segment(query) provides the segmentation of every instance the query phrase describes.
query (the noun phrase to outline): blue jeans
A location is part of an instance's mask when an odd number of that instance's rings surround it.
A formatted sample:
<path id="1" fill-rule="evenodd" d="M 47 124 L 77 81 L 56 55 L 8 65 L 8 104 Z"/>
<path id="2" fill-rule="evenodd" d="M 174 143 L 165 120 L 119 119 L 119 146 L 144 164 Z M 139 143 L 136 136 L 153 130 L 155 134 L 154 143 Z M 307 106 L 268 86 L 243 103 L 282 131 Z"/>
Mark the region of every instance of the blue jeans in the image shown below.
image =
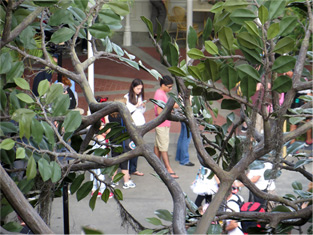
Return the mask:
<path id="1" fill-rule="evenodd" d="M 183 122 L 181 122 L 181 130 L 179 138 L 177 144 L 177 149 L 175 161 L 179 161 L 180 164 L 183 165 L 189 162 L 189 151 L 188 153 L 189 146 L 191 139 L 191 134 L 187 129 L 187 127 L 185 123 Z M 188 131 L 189 133 L 189 138 L 188 135 Z"/>

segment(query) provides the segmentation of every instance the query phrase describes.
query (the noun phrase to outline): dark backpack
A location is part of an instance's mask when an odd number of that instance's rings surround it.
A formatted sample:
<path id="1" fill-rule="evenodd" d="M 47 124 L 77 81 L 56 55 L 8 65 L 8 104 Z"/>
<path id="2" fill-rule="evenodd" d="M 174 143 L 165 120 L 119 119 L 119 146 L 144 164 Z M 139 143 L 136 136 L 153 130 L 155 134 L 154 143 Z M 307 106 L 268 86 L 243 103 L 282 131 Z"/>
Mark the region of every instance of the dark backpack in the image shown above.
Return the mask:
<path id="1" fill-rule="evenodd" d="M 240 211 L 243 212 L 265 212 L 264 208 L 262 206 L 259 202 L 245 202 L 247 203 L 243 203 L 240 207 Z M 248 233 L 248 229 L 251 228 L 264 228 L 264 225 L 256 222 L 257 221 L 241 221 L 241 226 L 242 230 L 244 233 Z"/>

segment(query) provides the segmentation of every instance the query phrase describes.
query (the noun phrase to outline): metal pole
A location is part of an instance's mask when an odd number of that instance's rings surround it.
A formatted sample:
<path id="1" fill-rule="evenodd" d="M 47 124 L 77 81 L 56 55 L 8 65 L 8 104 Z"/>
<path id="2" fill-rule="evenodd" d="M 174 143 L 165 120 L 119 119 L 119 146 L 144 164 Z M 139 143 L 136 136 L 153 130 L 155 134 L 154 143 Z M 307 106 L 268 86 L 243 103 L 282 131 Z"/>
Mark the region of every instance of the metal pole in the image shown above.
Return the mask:
<path id="1" fill-rule="evenodd" d="M 190 59 L 187 54 L 188 50 L 189 50 L 188 43 L 188 39 L 189 27 L 193 25 L 193 0 L 187 0 L 187 30 L 186 35 L 187 33 L 186 38 L 186 62 L 187 64 Z"/>
<path id="2" fill-rule="evenodd" d="M 63 212 L 64 228 L 64 234 L 68 234 L 70 233 L 69 226 L 69 209 L 68 192 L 68 183 L 66 182 L 64 182 L 63 189 Z"/>

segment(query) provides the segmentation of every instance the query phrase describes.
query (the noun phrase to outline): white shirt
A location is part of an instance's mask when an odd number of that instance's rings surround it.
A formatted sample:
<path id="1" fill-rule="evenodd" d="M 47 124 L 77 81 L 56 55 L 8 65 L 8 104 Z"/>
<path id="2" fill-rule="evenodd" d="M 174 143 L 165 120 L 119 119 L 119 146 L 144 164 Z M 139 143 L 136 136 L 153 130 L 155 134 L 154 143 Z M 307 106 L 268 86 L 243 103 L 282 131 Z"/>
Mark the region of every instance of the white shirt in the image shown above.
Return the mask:
<path id="1" fill-rule="evenodd" d="M 126 101 L 126 106 L 132 115 L 132 118 L 136 126 L 140 126 L 145 124 L 145 120 L 144 115 L 143 115 L 146 110 L 146 108 L 142 106 L 137 107 L 131 103 L 129 101 L 129 95 L 128 93 L 123 97 L 126 98 L 127 102 Z M 142 102 L 142 98 L 140 95 L 138 98 L 138 102 Z"/>
<path id="2" fill-rule="evenodd" d="M 233 202 L 238 200 L 238 198 L 234 195 L 232 195 L 227 201 L 227 207 L 226 212 L 240 212 L 240 208 L 238 204 L 239 203 Z M 244 235 L 244 234 L 240 228 L 241 228 L 241 222 L 238 221 L 238 227 L 235 228 L 235 229 L 228 231 L 228 234 L 231 235 Z M 229 224 L 231 220 L 226 220 L 227 225 Z M 234 200 L 235 201 L 230 201 L 230 200 Z"/>
<path id="3" fill-rule="evenodd" d="M 267 189 L 268 190 L 273 190 L 276 188 L 275 184 L 273 180 L 267 180 L 264 178 L 264 174 L 267 169 L 271 170 L 272 168 L 272 164 L 268 162 L 266 162 L 265 164 L 264 162 L 265 167 L 261 169 L 250 170 L 248 174 L 248 178 L 250 179 L 255 176 L 260 176 L 259 180 L 255 183 L 255 185 L 258 189 L 263 190 Z"/>

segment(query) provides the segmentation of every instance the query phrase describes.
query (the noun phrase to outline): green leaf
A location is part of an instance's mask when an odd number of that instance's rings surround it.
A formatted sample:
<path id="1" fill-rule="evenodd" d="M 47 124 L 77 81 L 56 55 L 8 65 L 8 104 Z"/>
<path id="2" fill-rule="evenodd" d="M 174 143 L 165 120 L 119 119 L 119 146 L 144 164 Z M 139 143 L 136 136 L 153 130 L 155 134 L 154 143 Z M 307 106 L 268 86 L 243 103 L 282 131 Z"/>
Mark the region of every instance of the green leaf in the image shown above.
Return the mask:
<path id="1" fill-rule="evenodd" d="M 244 77 L 247 76 L 254 79 L 256 81 L 260 82 L 260 75 L 256 69 L 255 69 L 251 66 L 247 64 L 242 64 L 236 67 L 236 68 L 239 73 L 238 73 L 241 79 L 242 78 Z"/>
<path id="2" fill-rule="evenodd" d="M 44 182 L 50 179 L 52 175 L 52 173 L 49 162 L 46 159 L 42 158 L 38 161 L 38 166 L 39 172 Z"/>
<path id="3" fill-rule="evenodd" d="M 297 181 L 294 181 L 292 184 L 293 189 L 296 190 L 303 190 L 303 187 L 301 183 Z"/>
<path id="4" fill-rule="evenodd" d="M 17 97 L 17 98 L 26 103 L 29 104 L 33 103 L 34 101 L 30 96 L 24 93 L 20 93 L 16 95 Z"/>
<path id="5" fill-rule="evenodd" d="M 243 77 L 240 84 L 240 87 L 243 94 L 245 96 L 248 98 L 255 94 L 256 90 L 257 81 L 254 79 L 250 77 Z"/>
<path id="6" fill-rule="evenodd" d="M 250 63 L 255 64 L 261 64 L 262 62 L 261 55 L 259 51 L 255 49 L 249 49 L 241 46 L 239 47 L 240 49 L 243 53 L 245 57 Z"/>
<path id="7" fill-rule="evenodd" d="M 295 40 L 289 37 L 285 37 L 283 38 L 277 42 L 276 46 L 275 44 L 274 52 L 276 52 L 280 54 L 288 53 L 289 52 L 293 50 L 295 45 Z"/>
<path id="8" fill-rule="evenodd" d="M 187 76 L 185 72 L 179 68 L 174 66 L 173 66 L 169 68 L 168 67 L 168 71 L 172 74 L 180 77 L 185 77 Z"/>
<path id="9" fill-rule="evenodd" d="M 258 16 L 263 26 L 268 19 L 268 15 L 269 15 L 268 13 L 268 9 L 263 5 L 261 5 L 258 10 Z"/>
<path id="10" fill-rule="evenodd" d="M 112 2 L 108 2 L 107 5 L 117 14 L 122 16 L 126 16 L 129 12 L 129 7 L 127 3 L 125 2 L 116 2 L 110 1 Z"/>
<path id="11" fill-rule="evenodd" d="M 50 104 L 60 96 L 63 95 L 63 88 L 61 84 L 52 84 L 50 87 L 48 92 L 47 93 L 46 104 Z"/>
<path id="12" fill-rule="evenodd" d="M 36 162 L 33 156 L 31 156 L 28 161 L 26 172 L 27 181 L 28 180 L 30 180 L 35 178 L 37 173 L 36 166 Z"/>
<path id="13" fill-rule="evenodd" d="M 218 50 L 217 46 L 211 41 L 205 41 L 205 48 L 207 52 L 213 55 L 215 55 L 219 53 Z"/>
<path id="14" fill-rule="evenodd" d="M 59 1 L 57 0 L 34 0 L 34 2 L 33 0 L 34 4 L 42 7 L 48 7 L 57 3 Z"/>
<path id="15" fill-rule="evenodd" d="M 42 121 L 41 123 L 43 127 L 45 135 L 47 138 L 49 143 L 53 146 L 54 146 L 55 142 L 54 136 L 54 132 L 51 126 L 46 122 L 44 122 Z"/>
<path id="16" fill-rule="evenodd" d="M 251 21 L 245 21 L 245 27 L 251 35 L 253 35 L 259 37 L 260 33 L 259 34 L 259 30 L 255 22 Z"/>
<path id="17" fill-rule="evenodd" d="M 283 19 L 279 22 L 280 28 L 279 35 L 283 36 L 287 36 L 292 33 L 298 24 L 297 17 L 295 16 L 286 16 L 288 17 L 283 17 Z"/>
<path id="18" fill-rule="evenodd" d="M 37 119 L 33 118 L 32 120 L 31 127 L 31 134 L 34 141 L 38 144 L 42 141 L 44 130 L 41 124 Z"/>
<path id="19" fill-rule="evenodd" d="M 101 199 L 106 203 L 107 203 L 109 199 L 110 191 L 107 187 L 102 194 L 101 197 Z"/>
<path id="20" fill-rule="evenodd" d="M 304 117 L 293 117 L 289 119 L 290 124 L 291 124 L 295 125 L 300 123 L 301 122 L 307 118 Z"/>
<path id="21" fill-rule="evenodd" d="M 110 35 L 111 31 L 108 25 L 104 23 L 96 23 L 89 27 L 89 31 L 92 36 L 98 39 L 106 38 L 106 37 Z"/>
<path id="22" fill-rule="evenodd" d="M 224 4 L 224 9 L 231 12 L 232 11 L 237 9 L 238 8 L 245 8 L 249 5 L 246 0 L 227 0 Z"/>
<path id="23" fill-rule="evenodd" d="M 50 163 L 50 167 L 52 172 L 51 179 L 52 183 L 56 183 L 57 182 L 61 179 L 62 175 L 61 169 L 58 163 L 54 161 L 53 161 L 51 162 Z"/>
<path id="24" fill-rule="evenodd" d="M 260 46 L 258 42 L 254 36 L 247 32 L 242 32 L 237 35 L 237 39 L 240 45 L 249 49 L 253 49 L 260 48 Z"/>
<path id="25" fill-rule="evenodd" d="M 189 27 L 188 36 L 188 45 L 190 49 L 195 48 L 197 43 L 198 38 L 197 37 L 197 33 L 193 27 L 191 26 Z"/>
<path id="26" fill-rule="evenodd" d="M 85 235 L 86 234 L 100 234 L 98 235 L 103 234 L 105 234 L 99 230 L 94 229 L 89 227 L 83 226 L 82 229 Z"/>
<path id="27" fill-rule="evenodd" d="M 256 17 L 256 15 L 251 10 L 247 9 L 235 9 L 230 15 L 231 20 L 237 24 L 243 25 L 246 21 L 253 21 Z"/>
<path id="28" fill-rule="evenodd" d="M 99 191 L 99 187 L 93 194 L 90 200 L 89 201 L 89 206 L 93 211 L 95 207 L 95 206 Z"/>
<path id="29" fill-rule="evenodd" d="M 15 133 L 17 133 L 18 129 L 17 130 L 17 126 L 16 126 L 11 122 L 1 122 L 1 123 L 0 127 L 2 131 L 6 134 Z"/>
<path id="30" fill-rule="evenodd" d="M 66 114 L 69 108 L 70 102 L 69 95 L 67 94 L 63 94 L 58 97 L 57 97 L 52 106 L 52 115 L 56 117 L 56 116 L 60 116 Z"/>
<path id="31" fill-rule="evenodd" d="M 146 220 L 150 223 L 154 225 L 163 225 L 160 219 L 153 217 L 149 218 L 146 218 Z"/>
<path id="32" fill-rule="evenodd" d="M 74 194 L 78 189 L 84 180 L 85 178 L 84 174 L 81 174 L 77 176 L 73 181 L 70 187 L 71 194 Z"/>
<path id="33" fill-rule="evenodd" d="M 153 26 L 151 21 L 145 17 L 143 16 L 140 17 L 141 19 L 146 25 L 150 33 L 153 35 Z"/>
<path id="34" fill-rule="evenodd" d="M 274 62 L 272 68 L 273 71 L 279 73 L 284 73 L 290 71 L 294 68 L 296 61 L 297 60 L 293 57 L 289 56 L 279 56 Z"/>
<path id="35" fill-rule="evenodd" d="M 176 66 L 178 65 L 179 53 L 179 52 L 176 46 L 171 43 L 167 46 L 169 46 L 169 50 L 167 56 L 168 61 L 172 66 Z"/>
<path id="36" fill-rule="evenodd" d="M 231 89 L 235 87 L 239 80 L 238 77 L 238 75 L 235 69 L 227 65 L 227 66 L 224 67 L 221 72 L 222 82 L 225 87 L 230 91 Z"/>
<path id="37" fill-rule="evenodd" d="M 15 121 L 19 123 L 19 128 L 20 132 L 19 134 L 20 138 L 23 138 L 24 134 L 27 139 L 29 139 L 31 135 L 31 134 L 30 130 L 33 117 L 37 114 L 31 110 L 27 109 L 20 108 L 22 109 L 18 109 L 13 113 L 12 118 Z"/>
<path id="38" fill-rule="evenodd" d="M 70 39 L 71 39 L 75 32 L 75 31 L 69 28 L 68 28 L 65 27 L 58 30 L 52 34 L 50 42 L 57 44 L 68 41 Z"/>
<path id="39" fill-rule="evenodd" d="M 10 54 L 11 53 L 5 52 L 0 54 L 0 74 L 4 74 L 8 73 L 11 70 L 12 58 Z"/>
<path id="40" fill-rule="evenodd" d="M 208 59 L 208 60 L 205 61 L 205 73 L 204 77 L 205 81 L 209 80 L 210 78 L 212 81 L 216 81 L 218 76 L 219 68 L 220 67 L 219 64 L 218 64 L 213 60 Z"/>
<path id="41" fill-rule="evenodd" d="M 295 165 L 294 164 L 294 169 L 296 169 L 305 165 L 308 164 L 312 163 L 313 159 L 304 159 L 297 161 Z"/>
<path id="42" fill-rule="evenodd" d="M 281 205 L 276 206 L 275 209 L 274 207 L 272 211 L 275 212 L 291 212 L 291 211 L 288 207 Z"/>
<path id="43" fill-rule="evenodd" d="M 201 50 L 197 49 L 198 48 L 194 48 L 190 50 L 187 52 L 187 55 L 192 59 L 201 59 L 205 57 Z"/>
<path id="44" fill-rule="evenodd" d="M 210 38 L 210 36 L 212 32 L 212 21 L 209 16 L 206 21 L 202 36 L 204 41 Z"/>
<path id="45" fill-rule="evenodd" d="M 78 190 L 76 195 L 77 201 L 79 201 L 86 197 L 87 196 L 88 196 L 91 191 L 93 186 L 93 182 L 91 181 L 87 181 L 89 182 L 85 182 Z"/>
<path id="46" fill-rule="evenodd" d="M 0 110 L 4 111 L 6 107 L 7 103 L 7 97 L 5 93 L 1 88 L 0 90 Z"/>
<path id="47" fill-rule="evenodd" d="M 60 9 L 56 11 L 55 11 L 53 15 L 50 17 L 49 21 L 49 25 L 54 26 L 58 26 L 64 24 L 72 23 L 73 21 L 73 15 L 68 10 L 64 9 Z"/>
<path id="48" fill-rule="evenodd" d="M 26 90 L 30 90 L 30 88 L 29 84 L 25 79 L 21 78 L 14 78 L 14 80 L 15 84 L 21 88 L 22 89 Z"/>
<path id="49" fill-rule="evenodd" d="M 218 13 L 222 11 L 223 10 L 224 2 L 217 2 L 217 3 L 213 5 L 213 7 L 209 10 L 213 13 Z"/>
<path id="50" fill-rule="evenodd" d="M 24 65 L 22 61 L 18 61 L 16 62 L 12 62 L 11 64 L 11 68 L 10 70 L 6 75 L 7 82 L 13 82 L 15 77 L 21 77 L 23 75 L 24 71 Z"/>
<path id="51" fill-rule="evenodd" d="M 227 27 L 223 27 L 219 32 L 218 34 L 219 36 L 220 42 L 224 48 L 225 47 L 227 50 L 231 50 L 232 48 L 232 47 L 234 40 L 233 32 L 232 32 L 231 28 Z"/>
<path id="52" fill-rule="evenodd" d="M 88 1 L 90 0 L 74 0 L 76 6 L 80 9 L 84 11 L 87 7 L 88 5 Z"/>
<path id="53" fill-rule="evenodd" d="M 116 189 L 115 188 L 114 193 L 118 200 L 123 200 L 123 195 L 121 191 L 122 190 Z"/>
<path id="54" fill-rule="evenodd" d="M 164 219 L 163 220 L 172 222 L 173 218 L 172 214 L 167 210 L 163 209 L 159 209 L 154 212 L 156 216 L 157 215 L 160 219 Z"/>
<path id="55" fill-rule="evenodd" d="M 242 106 L 239 105 L 241 104 L 237 102 L 237 101 L 229 99 L 223 99 L 221 104 L 221 108 L 223 109 L 232 110 L 238 109 Z"/>
<path id="56" fill-rule="evenodd" d="M 25 154 L 25 149 L 20 147 L 18 147 L 16 151 L 16 159 L 24 159 L 26 155 Z"/>
<path id="57" fill-rule="evenodd" d="M 74 132 L 80 125 L 82 121 L 82 118 L 79 112 L 80 111 L 70 111 L 66 116 L 64 121 L 63 126 L 65 130 L 65 132 Z"/>
<path id="58" fill-rule="evenodd" d="M 285 4 L 288 2 L 286 1 L 269 1 L 269 19 L 273 19 L 283 14 L 283 13 L 285 9 Z"/>
<path id="59" fill-rule="evenodd" d="M 196 79 L 201 80 L 201 73 L 198 67 L 194 66 L 188 66 L 188 71 L 191 76 Z"/>
<path id="60" fill-rule="evenodd" d="M 117 182 L 123 178 L 124 174 L 122 173 L 118 173 L 114 176 L 113 181 L 113 182 Z"/>
<path id="61" fill-rule="evenodd" d="M 15 141 L 11 140 L 13 139 L 7 138 L 9 139 L 4 139 L 0 144 L 0 149 L 8 150 L 13 149 L 14 145 L 15 145 Z"/>
<path id="62" fill-rule="evenodd" d="M 40 81 L 40 82 L 38 86 L 38 93 L 40 97 L 44 95 L 48 90 L 50 86 L 50 84 L 48 80 L 47 79 Z"/>
<path id="63" fill-rule="evenodd" d="M 11 231 L 9 232 L 15 233 L 19 233 L 22 229 L 23 228 L 20 223 L 21 222 L 9 222 L 7 223 L 2 226 L 4 230 Z"/>
<path id="64" fill-rule="evenodd" d="M 282 93 L 286 92 L 290 90 L 292 86 L 292 80 L 289 76 L 283 75 L 281 76 L 280 76 L 274 80 L 274 84 L 272 90 L 279 92 L 277 93 Z"/>
<path id="65" fill-rule="evenodd" d="M 137 234 L 153 234 L 154 230 L 150 229 L 146 229 L 141 231 Z"/>
<path id="66" fill-rule="evenodd" d="M 275 23 L 271 24 L 267 32 L 267 37 L 268 39 L 272 39 L 278 35 L 280 28 L 280 27 L 279 23 Z"/>

